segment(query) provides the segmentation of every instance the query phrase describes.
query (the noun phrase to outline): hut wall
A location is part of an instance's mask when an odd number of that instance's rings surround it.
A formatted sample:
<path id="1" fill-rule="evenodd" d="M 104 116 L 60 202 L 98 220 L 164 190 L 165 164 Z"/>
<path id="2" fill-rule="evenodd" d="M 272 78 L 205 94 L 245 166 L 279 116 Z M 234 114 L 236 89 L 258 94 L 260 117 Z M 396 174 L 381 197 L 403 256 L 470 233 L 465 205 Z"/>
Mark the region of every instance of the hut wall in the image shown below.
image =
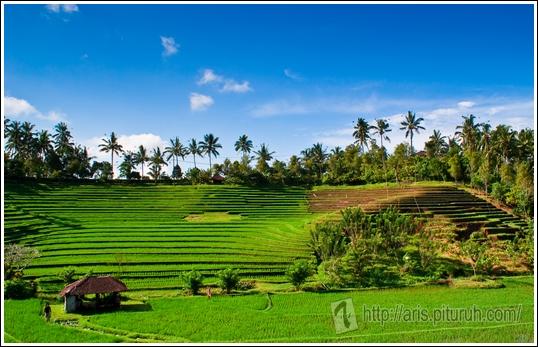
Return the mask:
<path id="1" fill-rule="evenodd" d="M 67 294 L 64 298 L 64 311 L 68 313 L 76 312 L 80 305 L 79 306 L 79 301 L 76 296 L 68 295 Z"/>

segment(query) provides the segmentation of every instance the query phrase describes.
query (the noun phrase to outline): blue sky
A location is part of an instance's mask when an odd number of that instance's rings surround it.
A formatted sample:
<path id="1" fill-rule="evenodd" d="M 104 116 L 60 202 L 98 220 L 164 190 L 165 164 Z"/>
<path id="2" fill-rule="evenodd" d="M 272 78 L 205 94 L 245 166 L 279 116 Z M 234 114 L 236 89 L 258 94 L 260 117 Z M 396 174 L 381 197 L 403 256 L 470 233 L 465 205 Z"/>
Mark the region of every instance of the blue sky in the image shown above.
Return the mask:
<path id="1" fill-rule="evenodd" d="M 377 118 L 387 118 L 393 127 L 389 148 L 405 139 L 398 126 L 403 114 L 410 110 L 425 118 L 426 131 L 415 137 L 414 144 L 420 148 L 435 128 L 451 136 L 462 115 L 472 114 L 494 125 L 504 121 L 515 128 L 534 127 L 533 114 L 534 104 L 533 5 L 72 5 L 4 5 L 4 113 L 13 119 L 30 120 L 42 128 L 50 128 L 60 120 L 68 121 L 77 142 L 87 145 L 98 159 L 107 159 L 108 155 L 97 152 L 98 140 L 114 130 L 127 149 L 142 143 L 150 147 L 161 146 L 177 135 L 185 143 L 193 137 L 199 140 L 208 132 L 219 136 L 223 147 L 219 161 L 226 157 L 237 158 L 232 145 L 241 134 L 247 133 L 257 147 L 264 141 L 281 161 L 320 140 L 329 148 L 350 144 L 353 122 L 360 116 L 372 121 Z"/>

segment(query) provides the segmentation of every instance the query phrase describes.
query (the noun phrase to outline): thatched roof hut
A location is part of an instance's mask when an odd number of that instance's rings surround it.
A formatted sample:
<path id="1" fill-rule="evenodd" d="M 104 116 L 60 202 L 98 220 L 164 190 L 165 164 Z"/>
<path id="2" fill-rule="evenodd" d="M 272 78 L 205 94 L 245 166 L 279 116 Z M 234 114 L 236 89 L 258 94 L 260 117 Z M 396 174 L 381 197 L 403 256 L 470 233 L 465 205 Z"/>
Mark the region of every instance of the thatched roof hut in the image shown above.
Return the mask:
<path id="1" fill-rule="evenodd" d="M 68 285 L 59 293 L 64 299 L 64 308 L 66 312 L 75 312 L 82 304 L 82 296 L 89 294 L 95 294 L 97 299 L 97 304 L 102 304 L 99 300 L 99 295 L 102 294 L 112 293 L 112 299 L 113 297 L 112 306 L 115 307 L 119 307 L 120 301 L 119 292 L 127 291 L 126 285 L 122 282 L 110 276 L 89 276 L 74 282 Z"/>
<path id="2" fill-rule="evenodd" d="M 124 283 L 110 276 L 90 276 L 79 280 L 72 283 L 68 285 L 60 292 L 60 296 L 73 295 L 99 294 L 106 293 L 110 293 L 127 291 L 127 288 Z"/>
<path id="3" fill-rule="evenodd" d="M 225 179 L 226 178 L 221 175 L 217 173 L 213 176 L 212 177 L 212 181 L 214 184 L 218 184 L 222 183 Z"/>

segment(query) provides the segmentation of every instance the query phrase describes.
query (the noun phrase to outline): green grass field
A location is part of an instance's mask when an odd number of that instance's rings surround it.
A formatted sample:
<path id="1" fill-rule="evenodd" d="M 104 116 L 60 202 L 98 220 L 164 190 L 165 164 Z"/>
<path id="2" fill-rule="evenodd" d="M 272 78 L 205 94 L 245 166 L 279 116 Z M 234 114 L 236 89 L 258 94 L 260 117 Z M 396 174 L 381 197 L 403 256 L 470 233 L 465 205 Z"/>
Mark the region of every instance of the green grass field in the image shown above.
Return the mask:
<path id="1" fill-rule="evenodd" d="M 239 269 L 242 278 L 274 283 L 284 282 L 284 270 L 293 260 L 308 257 L 307 242 L 309 235 L 304 226 L 313 215 L 307 211 L 306 191 L 301 188 L 264 189 L 223 186 L 162 186 L 46 185 L 19 185 L 7 183 L 5 197 L 5 242 L 17 242 L 37 248 L 41 254 L 24 273 L 28 278 L 40 278 L 43 291 L 52 293 L 62 289 L 56 275 L 66 266 L 75 266 L 79 276 L 91 270 L 96 274 L 119 275 L 131 290 L 178 288 L 180 271 L 197 269 L 205 276 L 207 283 L 212 283 L 216 272 L 227 267 Z"/>
<path id="2" fill-rule="evenodd" d="M 209 300 L 203 296 L 150 299 L 142 310 L 128 309 L 129 301 L 123 310 L 117 312 L 80 316 L 81 324 L 74 328 L 61 327 L 57 324 L 47 323 L 38 316 L 39 300 L 6 301 L 6 333 L 15 341 L 35 342 L 88 341 L 118 341 L 131 342 L 136 339 L 157 342 L 220 342 L 224 341 L 247 342 L 505 342 L 532 342 L 534 338 L 533 331 L 533 277 L 528 277 L 503 278 L 504 288 L 494 289 L 461 289 L 438 286 L 423 286 L 399 289 L 353 291 L 334 293 L 284 293 L 271 295 L 271 304 L 266 294 L 239 296 L 216 296 Z M 446 305 L 452 308 L 474 308 L 482 310 L 520 307 L 520 314 L 483 322 L 477 321 L 454 321 L 422 322 L 406 321 L 403 315 L 396 321 L 382 323 L 366 319 L 365 309 L 371 309 L 376 305 L 390 309 L 400 305 L 412 309 L 419 305 L 433 315 L 434 309 L 441 309 Z M 352 297 L 358 329 L 341 334 L 336 334 L 330 303 Z M 60 313 L 62 305 L 57 305 L 53 310 Z"/>
<path id="3" fill-rule="evenodd" d="M 62 313 L 62 304 L 53 305 L 54 318 L 77 324 L 73 326 L 45 322 L 40 316 L 42 305 L 39 299 L 5 302 L 5 342 L 209 342 L 213 341 L 268 342 L 528 342 L 533 340 L 533 277 L 503 277 L 504 289 L 475 289 L 440 286 L 420 286 L 401 289 L 359 290 L 325 293 L 290 293 L 284 270 L 295 260 L 310 257 L 308 224 L 347 206 L 383 207 L 395 203 L 399 209 L 426 218 L 440 214 L 462 229 L 479 227 L 488 228 L 492 235 L 511 236 L 524 222 L 453 185 L 431 183 L 389 187 L 391 199 L 385 199 L 389 192 L 379 185 L 364 187 L 321 187 L 310 191 L 299 187 L 265 188 L 209 185 L 203 186 L 71 184 L 48 183 L 40 184 L 5 182 L 4 242 L 16 242 L 37 248 L 41 255 L 24 271 L 26 279 L 39 279 L 41 295 L 55 296 L 63 286 L 57 275 L 64 267 L 75 266 L 77 277 L 89 272 L 119 276 L 129 288 L 127 295 L 131 298 L 120 311 L 90 315 L 67 315 Z M 521 315 L 517 321 L 483 322 L 385 322 L 365 322 L 362 316 L 363 305 L 421 307 L 431 310 L 445 305 L 468 308 L 474 304 L 481 309 L 521 305 Z M 190 297 L 179 296 L 180 272 L 197 268 L 204 276 L 206 285 L 216 283 L 215 272 L 228 267 L 238 269 L 241 279 L 256 279 L 256 288 L 250 295 L 216 296 L 209 302 L 204 296 Z M 359 329 L 342 334 L 336 334 L 331 312 L 331 303 L 348 297 L 353 299 Z M 267 291 L 276 293 L 268 299 Z"/>

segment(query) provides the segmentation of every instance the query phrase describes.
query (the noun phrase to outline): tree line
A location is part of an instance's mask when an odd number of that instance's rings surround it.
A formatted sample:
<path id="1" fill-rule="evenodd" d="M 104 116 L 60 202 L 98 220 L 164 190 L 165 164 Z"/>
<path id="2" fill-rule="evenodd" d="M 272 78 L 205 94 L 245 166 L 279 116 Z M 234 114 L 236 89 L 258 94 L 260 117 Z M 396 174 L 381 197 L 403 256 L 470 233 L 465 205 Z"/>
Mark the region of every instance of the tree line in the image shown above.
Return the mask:
<path id="1" fill-rule="evenodd" d="M 343 148 L 337 146 L 329 151 L 323 144 L 317 143 L 290 157 L 287 162 L 275 159 L 275 153 L 263 142 L 255 151 L 253 141 L 245 134 L 240 136 L 233 146 L 241 159 L 233 161 L 227 158 L 221 163 L 212 163 L 212 159 L 218 159 L 222 145 L 214 134 L 206 134 L 201 142 L 193 138 L 184 145 L 178 137 L 172 138 L 164 149 L 158 148 L 148 149 L 141 145 L 134 152 L 124 150 L 114 132 L 102 139 L 99 149 L 111 155 L 110 161 L 97 162 L 88 153 L 87 148 L 75 143 L 67 125 L 62 122 L 56 125 L 52 134 L 45 130 L 37 131 L 31 122 L 4 120 L 5 151 L 3 156 L 6 177 L 67 178 L 89 178 L 107 180 L 114 178 L 114 159 L 120 157 L 119 177 L 129 180 L 151 179 L 156 180 L 173 180 L 179 183 L 210 183 L 214 174 L 224 175 L 226 183 L 259 185 L 265 184 L 302 185 L 328 184 L 332 185 L 429 180 L 455 181 L 468 184 L 515 208 L 517 213 L 527 215 L 532 213 L 534 182 L 534 131 L 530 129 L 515 131 L 509 125 L 501 124 L 494 128 L 488 123 L 478 123 L 474 115 L 462 116 L 462 121 L 450 137 L 434 129 L 423 149 L 417 152 L 413 145 L 414 134 L 427 130 L 422 125 L 424 119 L 409 110 L 400 127 L 409 141 L 397 145 L 390 155 L 384 145 L 390 141 L 391 128 L 388 120 L 380 118 L 370 125 L 363 117 L 358 118 L 349 145 Z M 195 160 L 208 156 L 210 169 L 199 169 Z M 180 162 L 191 157 L 195 167 L 183 172 Z M 173 165 L 170 177 L 162 170 L 169 164 Z"/>

